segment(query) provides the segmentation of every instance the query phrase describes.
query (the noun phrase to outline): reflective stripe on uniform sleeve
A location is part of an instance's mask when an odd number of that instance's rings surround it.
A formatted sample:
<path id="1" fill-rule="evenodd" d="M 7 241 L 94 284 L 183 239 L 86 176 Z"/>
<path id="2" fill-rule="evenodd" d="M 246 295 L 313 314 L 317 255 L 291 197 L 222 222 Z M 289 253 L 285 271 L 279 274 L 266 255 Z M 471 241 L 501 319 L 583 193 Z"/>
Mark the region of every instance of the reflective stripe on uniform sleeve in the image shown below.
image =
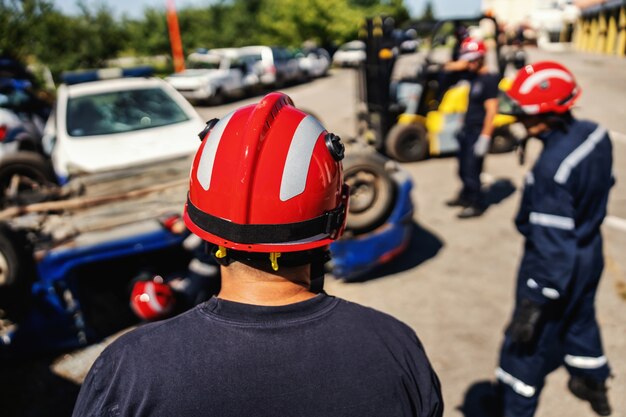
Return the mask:
<path id="1" fill-rule="evenodd" d="M 572 170 L 586 157 L 591 153 L 596 146 L 605 136 L 607 132 L 603 127 L 598 127 L 586 138 L 584 142 L 580 145 L 562 161 L 554 177 L 555 181 L 560 184 L 565 184 L 569 178 Z"/>
<path id="2" fill-rule="evenodd" d="M 503 368 L 498 367 L 495 372 L 495 377 L 503 383 L 510 386 L 516 393 L 525 397 L 530 398 L 536 393 L 536 388 L 527 384 L 516 378 L 502 369 Z"/>
<path id="3" fill-rule="evenodd" d="M 548 227 L 552 227 L 565 230 L 573 230 L 575 226 L 575 223 L 573 218 L 549 214 L 535 212 L 531 212 L 529 216 L 529 222 L 536 225 Z"/>
<path id="4" fill-rule="evenodd" d="M 541 291 L 542 295 L 550 299 L 556 299 L 560 298 L 560 294 L 556 289 L 547 287 L 545 287 L 541 289 Z M 528 287 L 535 290 L 540 288 L 540 286 L 533 278 L 529 278 L 526 283 Z"/>
<path id="5" fill-rule="evenodd" d="M 607 359 L 604 355 L 599 357 L 588 357 L 569 355 L 565 355 L 564 360 L 566 364 L 572 367 L 583 369 L 596 369 L 601 367 L 607 364 Z"/>

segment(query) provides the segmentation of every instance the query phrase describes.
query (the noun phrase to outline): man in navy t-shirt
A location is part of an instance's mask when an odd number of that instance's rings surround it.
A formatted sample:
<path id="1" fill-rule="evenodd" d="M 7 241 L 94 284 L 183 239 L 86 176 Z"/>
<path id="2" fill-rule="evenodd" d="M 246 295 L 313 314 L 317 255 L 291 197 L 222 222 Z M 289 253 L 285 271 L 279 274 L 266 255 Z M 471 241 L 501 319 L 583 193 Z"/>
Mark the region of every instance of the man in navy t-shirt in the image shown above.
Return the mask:
<path id="1" fill-rule="evenodd" d="M 446 203 L 450 207 L 460 206 L 463 210 L 458 214 L 458 218 L 469 218 L 479 216 L 484 212 L 485 206 L 481 189 L 480 174 L 482 170 L 484 158 L 489 148 L 491 137 L 493 133 L 493 122 L 498 106 L 498 90 L 499 76 L 489 73 L 485 61 L 486 48 L 482 41 L 472 38 L 466 38 L 461 45 L 459 60 L 446 64 L 446 69 L 454 71 L 468 71 L 470 75 L 470 90 L 468 107 L 463 126 L 458 134 L 459 148 L 458 156 L 459 162 L 459 174 L 462 184 L 462 188 L 458 196 Z"/>
<path id="2" fill-rule="evenodd" d="M 221 270 L 221 288 L 218 295 L 189 311 L 171 319 L 142 326 L 116 340 L 97 359 L 84 382 L 73 416 L 238 416 L 402 416 L 441 417 L 443 412 L 440 384 L 415 333 L 409 327 L 386 314 L 315 291 L 311 287 L 312 275 L 328 258 L 328 245 L 344 231 L 349 190 L 342 182 L 343 146 L 338 137 L 327 132 L 316 119 L 295 108 L 289 96 L 273 92 L 256 104 L 240 108 L 221 119 L 208 122 L 190 174 L 190 185 L 184 219 L 190 230 L 206 241 Z"/>

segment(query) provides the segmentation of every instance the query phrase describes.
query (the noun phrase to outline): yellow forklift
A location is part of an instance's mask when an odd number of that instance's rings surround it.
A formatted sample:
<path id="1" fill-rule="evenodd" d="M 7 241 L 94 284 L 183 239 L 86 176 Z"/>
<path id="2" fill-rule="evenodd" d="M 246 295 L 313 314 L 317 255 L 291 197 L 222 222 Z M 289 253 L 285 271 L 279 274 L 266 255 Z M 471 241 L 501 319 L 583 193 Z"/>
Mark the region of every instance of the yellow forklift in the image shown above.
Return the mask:
<path id="1" fill-rule="evenodd" d="M 359 97 L 362 107 L 358 115 L 359 124 L 358 128 L 359 136 L 375 146 L 379 151 L 400 162 L 418 161 L 433 156 L 455 153 L 458 149 L 456 135 L 462 124 L 467 107 L 469 94 L 469 83 L 457 78 L 458 74 L 446 72 L 443 67 L 446 62 L 456 59 L 461 41 L 469 30 L 482 30 L 490 34 L 485 39 L 489 46 L 488 64 L 501 75 L 500 89 L 506 90 L 510 81 L 503 76 L 510 64 L 518 68 L 524 65 L 525 56 L 518 54 L 513 57 L 503 54 L 500 33 L 496 20 L 490 16 L 481 16 L 470 19 L 456 19 L 437 22 L 432 29 L 428 52 L 414 54 L 410 57 L 398 54 L 398 29 L 393 27 L 393 21 L 387 18 L 377 17 L 367 20 L 360 34 L 366 45 L 366 61 L 359 69 Z M 508 128 L 515 120 L 512 116 L 496 115 L 495 128 L 490 152 L 496 153 L 512 151 L 518 142 Z M 398 67 L 405 70 L 398 75 Z"/>

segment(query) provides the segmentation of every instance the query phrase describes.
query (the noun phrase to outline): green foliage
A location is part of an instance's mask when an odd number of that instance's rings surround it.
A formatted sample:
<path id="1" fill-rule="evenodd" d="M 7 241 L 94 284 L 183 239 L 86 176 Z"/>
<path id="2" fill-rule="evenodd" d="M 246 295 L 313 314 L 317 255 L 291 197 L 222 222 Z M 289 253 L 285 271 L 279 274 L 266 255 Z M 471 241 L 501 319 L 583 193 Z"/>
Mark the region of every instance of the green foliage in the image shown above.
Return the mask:
<path id="1" fill-rule="evenodd" d="M 77 16 L 65 16 L 55 8 L 52 0 L 0 0 L 0 52 L 25 60 L 36 60 L 49 66 L 55 76 L 62 71 L 102 66 L 107 59 L 118 56 L 140 56 L 169 55 L 171 50 L 165 8 L 147 7 L 141 19 L 132 19 L 125 16 L 118 20 L 103 1 L 91 10 L 85 3 L 79 2 L 81 13 Z M 221 0 L 205 7 L 194 6 L 178 10 L 178 18 L 185 55 L 198 48 L 234 47 L 255 44 L 280 45 L 298 47 L 305 41 L 314 41 L 320 45 L 331 46 L 356 38 L 358 29 L 365 17 L 381 14 L 393 17 L 398 25 L 410 18 L 401 0 Z"/>

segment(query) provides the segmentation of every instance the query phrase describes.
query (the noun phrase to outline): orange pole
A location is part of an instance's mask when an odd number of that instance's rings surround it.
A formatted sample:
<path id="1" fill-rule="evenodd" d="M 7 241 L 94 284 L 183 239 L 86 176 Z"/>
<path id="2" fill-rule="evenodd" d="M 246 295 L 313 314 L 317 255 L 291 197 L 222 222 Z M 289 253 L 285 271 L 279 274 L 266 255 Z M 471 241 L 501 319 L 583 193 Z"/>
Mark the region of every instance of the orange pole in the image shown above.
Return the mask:
<path id="1" fill-rule="evenodd" d="M 185 68 L 184 61 L 184 57 L 177 15 L 175 7 L 174 0 L 167 0 L 167 18 L 168 28 L 175 72 L 182 72 Z"/>

